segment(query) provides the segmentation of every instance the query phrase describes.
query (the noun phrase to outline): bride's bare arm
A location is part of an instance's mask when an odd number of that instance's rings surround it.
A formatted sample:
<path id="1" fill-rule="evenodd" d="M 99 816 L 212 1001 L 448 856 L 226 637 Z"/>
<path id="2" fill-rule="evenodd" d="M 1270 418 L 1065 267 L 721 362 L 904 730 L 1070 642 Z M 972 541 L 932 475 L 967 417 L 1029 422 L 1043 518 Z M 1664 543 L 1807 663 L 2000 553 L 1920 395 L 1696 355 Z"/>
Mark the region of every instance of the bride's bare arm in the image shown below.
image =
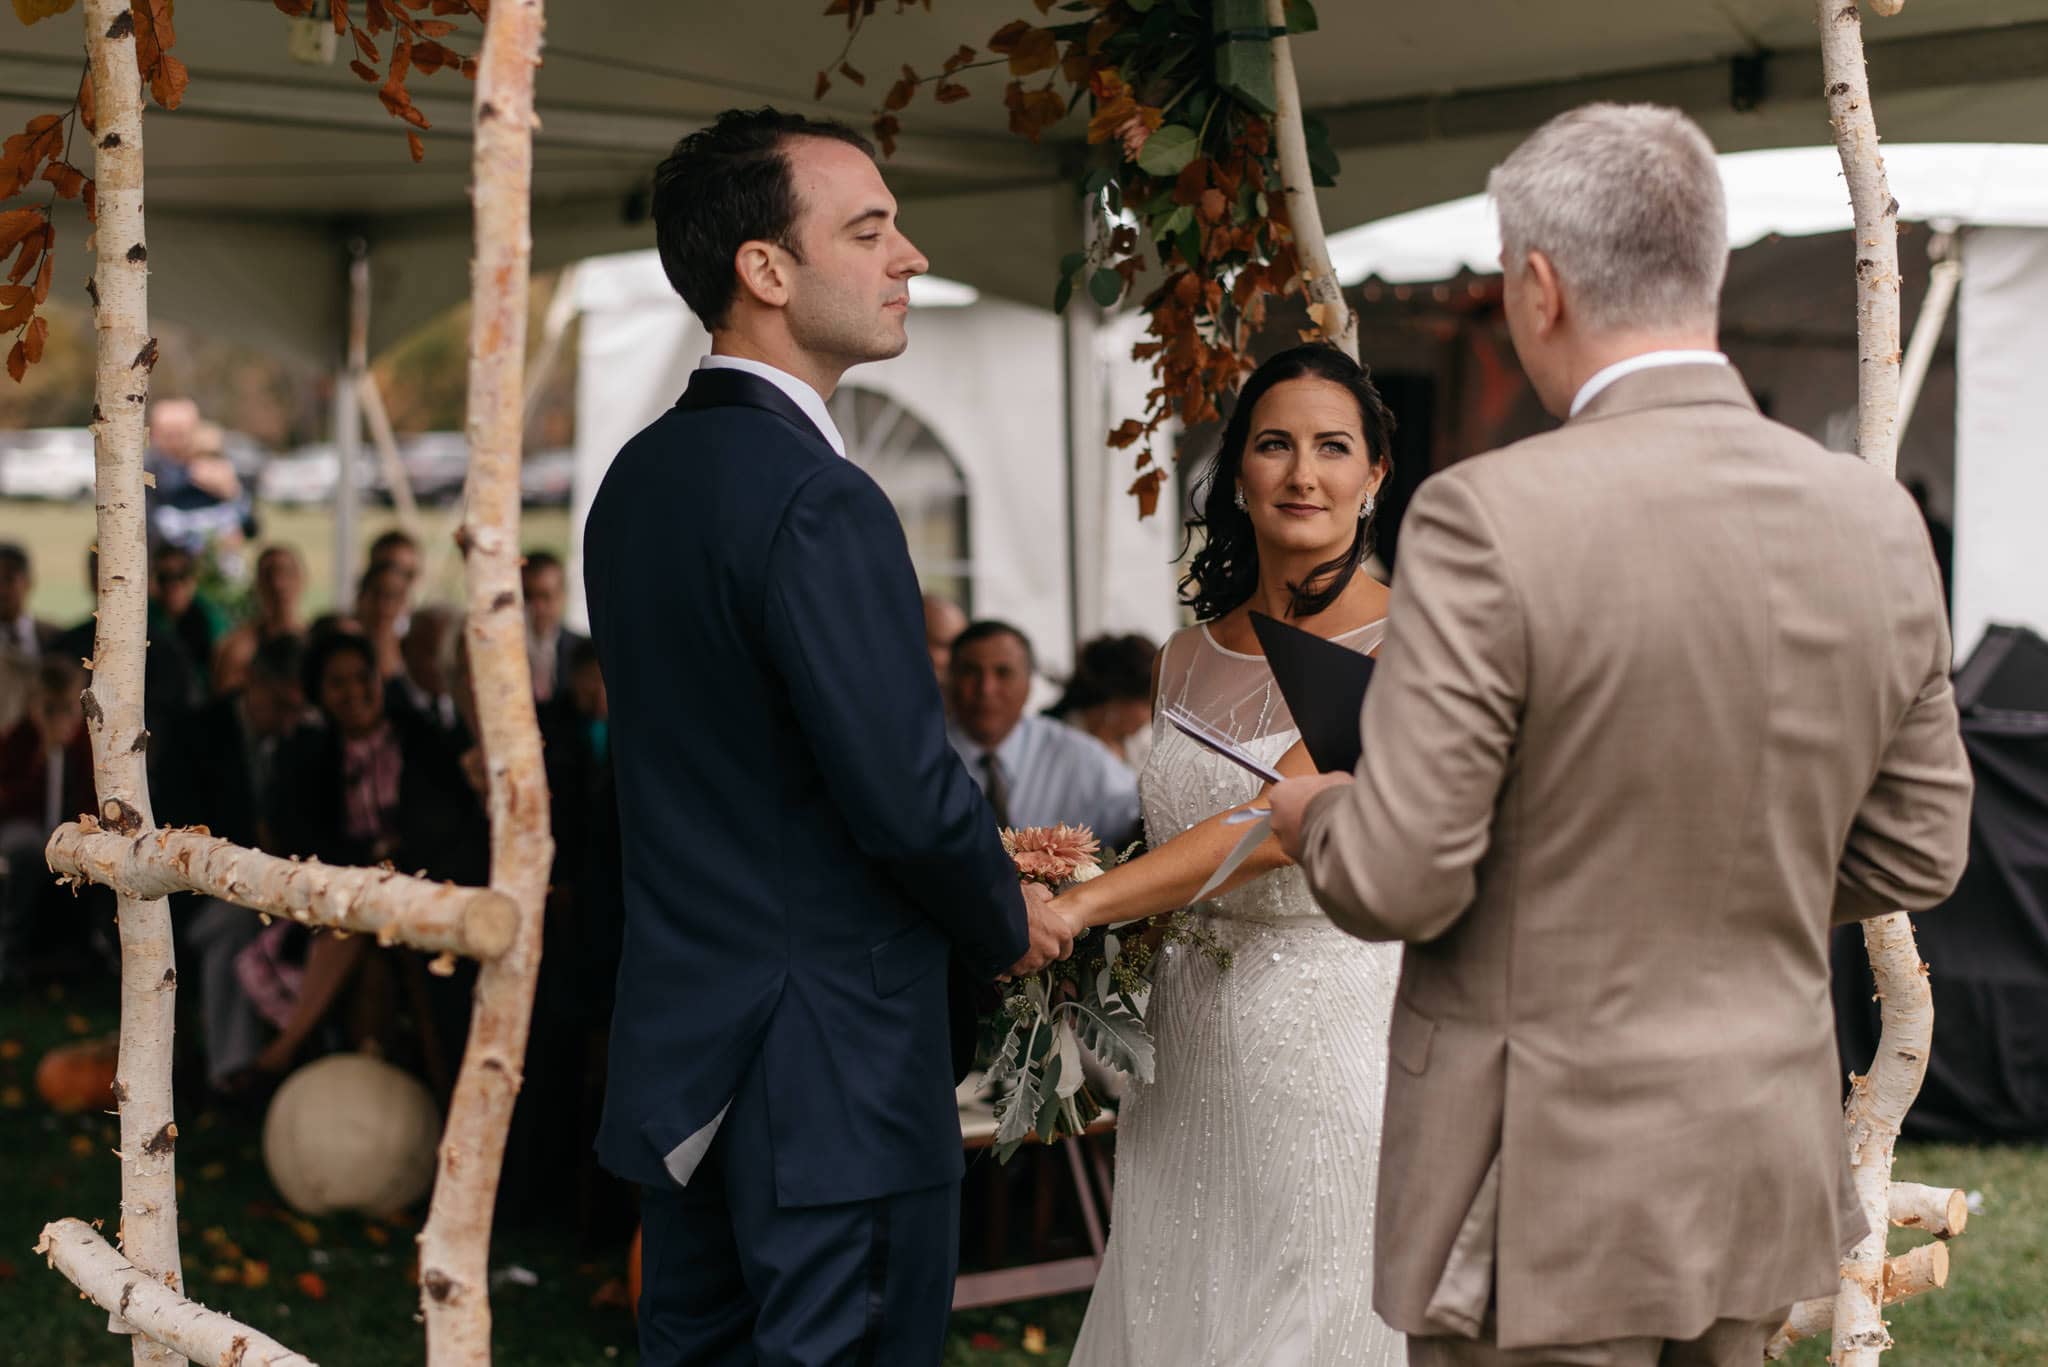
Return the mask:
<path id="1" fill-rule="evenodd" d="M 1154 849 L 1060 895 L 1052 905 L 1068 914 L 1080 929 L 1159 914 L 1185 906 L 1230 854 L 1245 830 L 1223 822 L 1233 808 L 1205 820 Z M 1271 835 L 1249 855 L 1219 892 L 1229 891 L 1291 862 Z M 1316 772 L 1303 744 L 1296 742 L 1275 766 L 1287 778 L 1307 776 Z"/>

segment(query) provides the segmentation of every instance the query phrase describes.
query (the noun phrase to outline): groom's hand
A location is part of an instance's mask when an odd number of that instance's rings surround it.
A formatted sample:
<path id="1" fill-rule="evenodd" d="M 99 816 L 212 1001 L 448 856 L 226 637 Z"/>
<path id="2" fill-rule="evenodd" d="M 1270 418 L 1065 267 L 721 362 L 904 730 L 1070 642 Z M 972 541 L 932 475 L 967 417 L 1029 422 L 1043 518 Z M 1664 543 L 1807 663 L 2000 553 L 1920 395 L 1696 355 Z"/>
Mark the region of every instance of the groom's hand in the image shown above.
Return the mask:
<path id="1" fill-rule="evenodd" d="M 1008 971 L 1007 977 L 1019 977 L 1036 973 L 1054 961 L 1064 959 L 1070 954 L 1076 930 L 1066 914 L 1054 908 L 1052 890 L 1042 884 L 1026 883 L 1021 885 L 1027 909 L 1029 936 L 1029 946 L 1025 954 Z"/>
<path id="2" fill-rule="evenodd" d="M 1313 776 L 1285 780 L 1272 788 L 1267 796 L 1272 813 L 1272 828 L 1288 858 L 1298 862 L 1302 852 L 1302 824 L 1307 807 L 1314 798 L 1330 788 L 1354 782 L 1353 775 L 1346 773 L 1324 773 Z"/>

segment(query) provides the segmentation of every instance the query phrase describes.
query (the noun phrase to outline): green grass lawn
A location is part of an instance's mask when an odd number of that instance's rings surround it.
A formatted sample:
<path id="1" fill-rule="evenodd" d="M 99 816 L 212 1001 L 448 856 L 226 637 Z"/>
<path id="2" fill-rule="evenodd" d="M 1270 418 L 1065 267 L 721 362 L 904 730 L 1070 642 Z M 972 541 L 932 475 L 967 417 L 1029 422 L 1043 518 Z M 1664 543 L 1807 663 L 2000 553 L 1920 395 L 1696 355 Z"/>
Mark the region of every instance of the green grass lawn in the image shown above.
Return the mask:
<path id="1" fill-rule="evenodd" d="M 255 1118 L 179 1107 L 184 1271 L 195 1295 L 332 1367 L 382 1367 L 424 1361 L 415 1292 L 407 1280 L 412 1229 L 348 1216 L 302 1222 L 278 1208 L 262 1166 Z M 0 1359 L 49 1367 L 126 1362 L 129 1354 L 104 1332 L 105 1316 L 84 1303 L 30 1251 L 44 1222 L 66 1215 L 116 1224 L 115 1122 L 111 1116 L 57 1117 L 33 1094 L 33 1068 L 46 1047 L 115 1025 L 115 991 L 108 985 L 54 996 L 43 990 L 0 1000 L 0 1295 L 0 1322 L 8 1338 Z M 1897 1362 L 1962 1367 L 2018 1367 L 2048 1359 L 2048 1150 L 1906 1145 L 1897 1162 L 1900 1178 L 1980 1190 L 1984 1208 L 1954 1244 L 1950 1286 L 1890 1311 Z M 623 1275 L 623 1253 L 579 1258 L 564 1237 L 522 1233 L 501 1237 L 493 1247 L 493 1268 L 523 1267 L 538 1276 L 537 1286 L 503 1284 L 493 1294 L 497 1367 L 629 1363 L 636 1359 L 630 1315 L 623 1307 L 598 1303 L 602 1287 Z M 1020 1367 L 1066 1363 L 1086 1297 L 1069 1296 L 954 1316 L 946 1367 Z M 1824 1342 L 1797 1348 L 1791 1362 L 1812 1367 L 1825 1362 Z M 268 1282 L 255 1288 L 240 1283 L 245 1260 L 265 1264 Z M 1022 1345 L 1033 1328 L 1045 1335 L 1046 1352 L 1028 1353 Z M 306 1273 L 319 1277 L 321 1297 L 300 1281 Z M 1895 1251 L 1914 1241 L 1902 1233 L 1894 1238 Z"/>
<path id="2" fill-rule="evenodd" d="M 279 1207 L 261 1162 L 259 1119 L 178 1106 L 181 1248 L 190 1293 L 330 1367 L 391 1367 L 424 1361 L 424 1338 L 408 1273 L 414 1229 L 350 1216 L 301 1221 Z M 0 1362 L 55 1367 L 125 1364 L 129 1351 L 105 1332 L 106 1316 L 86 1303 L 32 1251 L 44 1223 L 66 1216 L 104 1221 L 109 1239 L 118 1223 L 117 1123 L 111 1115 L 60 1117 L 45 1109 L 32 1087 L 35 1064 L 51 1045 L 115 1028 L 118 1002 L 112 985 L 90 989 L 15 991 L 0 1003 L 0 1333 Z M 620 1305 L 593 1304 L 607 1284 L 624 1278 L 624 1249 L 599 1257 L 577 1256 L 570 1237 L 521 1232 L 496 1239 L 490 1264 L 498 1271 L 518 1266 L 538 1276 L 538 1285 L 500 1284 L 492 1294 L 496 1367 L 631 1363 L 637 1359 L 630 1313 Z M 1003 1367 L 1065 1363 L 1086 1299 L 1070 1297 L 956 1315 L 946 1362 L 949 1367 Z M 1049 1351 L 1032 1355 L 1021 1348 L 1028 1328 L 1044 1330 Z M 245 1262 L 262 1262 L 268 1277 L 258 1288 L 241 1284 Z M 318 1299 L 301 1278 L 318 1277 Z"/>

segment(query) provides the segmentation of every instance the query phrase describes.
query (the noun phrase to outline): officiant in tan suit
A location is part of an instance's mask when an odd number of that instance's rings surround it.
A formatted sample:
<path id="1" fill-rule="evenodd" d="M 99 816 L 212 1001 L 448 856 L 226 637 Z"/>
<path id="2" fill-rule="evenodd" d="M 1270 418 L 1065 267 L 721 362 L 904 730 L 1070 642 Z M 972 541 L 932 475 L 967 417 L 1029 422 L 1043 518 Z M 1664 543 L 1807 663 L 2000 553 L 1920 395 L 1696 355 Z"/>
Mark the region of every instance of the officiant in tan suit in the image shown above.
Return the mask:
<path id="1" fill-rule="evenodd" d="M 1374 1304 L 1422 1364 L 1753 1364 L 1790 1303 L 1835 1290 L 1839 1253 L 1863 1231 L 1848 1183 L 1828 982 L 1829 924 L 1939 902 L 1963 870 L 1971 786 L 1949 682 L 1950 642 L 1930 540 L 1908 494 L 1884 473 L 1763 418 L 1716 343 L 1727 217 L 1711 144 L 1684 115 L 1650 106 L 1590 105 L 1548 122 L 1495 170 L 1509 327 L 1533 386 L 1562 428 L 1453 466 L 1425 482 L 1405 518 L 1387 635 L 1364 715 L 1358 774 L 1296 781 L 1275 790 L 1276 823 L 1332 919 L 1360 938 L 1408 942 L 1393 1022 L 1377 1210 Z"/>

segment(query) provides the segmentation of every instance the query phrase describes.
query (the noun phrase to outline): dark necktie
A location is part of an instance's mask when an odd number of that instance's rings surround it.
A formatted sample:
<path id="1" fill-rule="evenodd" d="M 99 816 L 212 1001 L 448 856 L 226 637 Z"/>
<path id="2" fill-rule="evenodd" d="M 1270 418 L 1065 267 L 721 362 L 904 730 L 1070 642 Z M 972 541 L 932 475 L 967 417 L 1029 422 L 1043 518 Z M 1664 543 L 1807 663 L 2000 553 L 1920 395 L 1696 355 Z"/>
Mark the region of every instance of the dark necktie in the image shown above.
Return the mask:
<path id="1" fill-rule="evenodd" d="M 1013 825 L 1009 810 L 1009 793 L 1008 784 L 994 752 L 989 750 L 980 759 L 985 778 L 984 788 L 985 794 L 994 812 L 998 825 L 1006 828 Z"/>

